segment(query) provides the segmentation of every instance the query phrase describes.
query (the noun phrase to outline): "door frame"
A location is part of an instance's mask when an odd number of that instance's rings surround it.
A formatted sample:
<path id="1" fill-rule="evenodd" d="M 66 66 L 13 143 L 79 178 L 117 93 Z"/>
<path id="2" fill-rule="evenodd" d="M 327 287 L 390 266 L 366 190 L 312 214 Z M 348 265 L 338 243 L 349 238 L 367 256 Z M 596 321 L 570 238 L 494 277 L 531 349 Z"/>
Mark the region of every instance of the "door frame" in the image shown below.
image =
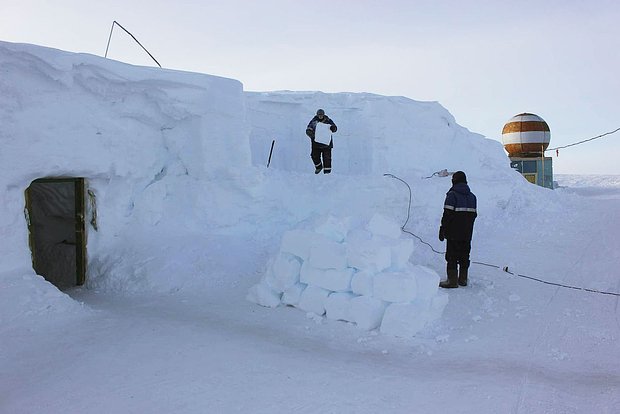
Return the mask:
<path id="1" fill-rule="evenodd" d="M 35 250 L 36 248 L 33 228 L 30 215 L 32 204 L 29 192 L 30 186 L 34 183 L 57 183 L 70 182 L 74 183 L 75 218 L 76 262 L 76 285 L 80 286 L 84 284 L 86 280 L 86 273 L 87 261 L 86 248 L 85 213 L 85 179 L 82 177 L 47 177 L 33 180 L 25 191 L 26 207 L 26 213 L 29 235 L 29 243 L 34 270 L 36 267 Z"/>

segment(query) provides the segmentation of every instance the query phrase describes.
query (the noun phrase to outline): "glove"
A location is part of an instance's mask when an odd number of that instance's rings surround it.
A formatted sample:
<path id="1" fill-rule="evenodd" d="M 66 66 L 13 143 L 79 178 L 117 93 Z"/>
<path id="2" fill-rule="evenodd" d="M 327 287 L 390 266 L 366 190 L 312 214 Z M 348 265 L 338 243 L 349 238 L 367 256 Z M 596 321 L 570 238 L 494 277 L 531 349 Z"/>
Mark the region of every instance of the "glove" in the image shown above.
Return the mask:
<path id="1" fill-rule="evenodd" d="M 330 131 L 333 133 L 335 133 L 337 131 L 337 127 L 335 125 L 331 125 L 330 127 Z"/>
<path id="2" fill-rule="evenodd" d="M 440 226 L 439 233 L 439 240 L 443 242 L 445 239 L 443 228 L 443 227 Z"/>
<path id="3" fill-rule="evenodd" d="M 307 136 L 312 139 L 313 139 L 315 134 L 313 130 L 309 128 L 306 131 Z"/>

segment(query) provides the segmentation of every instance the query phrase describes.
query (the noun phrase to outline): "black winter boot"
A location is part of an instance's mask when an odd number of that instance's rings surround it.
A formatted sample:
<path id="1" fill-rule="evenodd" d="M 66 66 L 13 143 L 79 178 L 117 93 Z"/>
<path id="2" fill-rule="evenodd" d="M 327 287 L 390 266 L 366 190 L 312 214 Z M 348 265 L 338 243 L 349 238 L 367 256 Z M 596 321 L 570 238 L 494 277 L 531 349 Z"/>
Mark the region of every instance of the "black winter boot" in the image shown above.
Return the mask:
<path id="1" fill-rule="evenodd" d="M 447 279 L 446 281 L 442 281 L 439 283 L 439 287 L 444 288 L 458 288 L 459 284 L 458 283 L 458 273 L 456 269 L 448 269 L 447 272 Z"/>
<path id="2" fill-rule="evenodd" d="M 323 165 L 321 164 L 317 165 L 315 165 L 315 174 L 319 174 L 322 169 L 323 169 Z"/>
<path id="3" fill-rule="evenodd" d="M 458 285 L 463 286 L 467 286 L 468 282 L 468 268 L 466 268 L 460 267 L 459 272 L 458 281 Z"/>

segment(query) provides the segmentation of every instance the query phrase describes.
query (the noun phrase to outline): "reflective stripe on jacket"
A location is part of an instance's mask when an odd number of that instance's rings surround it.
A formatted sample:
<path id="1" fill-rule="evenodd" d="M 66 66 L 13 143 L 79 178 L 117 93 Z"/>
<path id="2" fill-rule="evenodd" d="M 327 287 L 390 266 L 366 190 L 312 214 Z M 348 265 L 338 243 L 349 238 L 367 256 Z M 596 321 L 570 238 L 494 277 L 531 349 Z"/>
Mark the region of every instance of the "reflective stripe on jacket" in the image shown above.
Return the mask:
<path id="1" fill-rule="evenodd" d="M 447 192 L 444 204 L 444 210 L 441 222 L 442 232 L 446 239 L 457 240 L 466 240 L 471 241 L 473 232 L 473 228 L 474 222 L 477 216 L 477 201 L 476 197 L 471 191 L 468 185 L 464 183 L 457 183 Z"/>

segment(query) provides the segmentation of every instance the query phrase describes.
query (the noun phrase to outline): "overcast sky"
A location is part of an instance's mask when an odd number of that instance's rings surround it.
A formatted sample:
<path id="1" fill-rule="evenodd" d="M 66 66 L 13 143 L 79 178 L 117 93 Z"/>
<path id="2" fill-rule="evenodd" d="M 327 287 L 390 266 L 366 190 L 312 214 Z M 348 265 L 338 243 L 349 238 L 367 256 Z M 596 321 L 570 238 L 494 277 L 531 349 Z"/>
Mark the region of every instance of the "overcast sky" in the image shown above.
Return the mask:
<path id="1" fill-rule="evenodd" d="M 552 132 L 550 148 L 569 144 L 620 128 L 620 0 L 558 1 L 442 0 L 333 0 L 189 1 L 137 0 L 109 0 L 98 2 L 83 0 L 0 0 L 0 40 L 34 44 L 104 56 L 113 20 L 118 21 L 138 39 L 165 68 L 198 72 L 239 79 L 248 91 L 293 90 L 335 92 L 363 92 L 405 96 L 416 100 L 438 101 L 452 113 L 461 126 L 500 141 L 502 127 L 512 116 L 524 112 L 536 113 L 547 121 Z M 555 173 L 598 174 L 620 174 L 620 132 L 594 141 L 552 153 Z M 156 65 L 125 32 L 115 27 L 107 57 L 138 65 Z"/>

